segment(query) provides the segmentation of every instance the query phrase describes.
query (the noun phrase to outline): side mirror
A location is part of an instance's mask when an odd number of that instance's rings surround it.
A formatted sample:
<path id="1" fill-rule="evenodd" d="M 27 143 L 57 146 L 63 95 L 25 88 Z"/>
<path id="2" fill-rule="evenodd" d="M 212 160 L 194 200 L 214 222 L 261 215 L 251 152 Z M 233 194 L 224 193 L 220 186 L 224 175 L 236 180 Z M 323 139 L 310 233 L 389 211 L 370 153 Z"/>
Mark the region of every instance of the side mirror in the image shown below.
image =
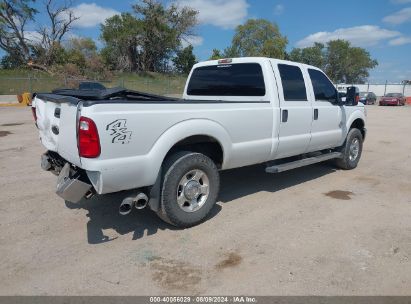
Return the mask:
<path id="1" fill-rule="evenodd" d="M 348 87 L 347 90 L 346 102 L 345 104 L 350 106 L 354 106 L 358 105 L 359 99 L 359 88 L 354 86 L 350 86 L 352 87 Z"/>
<path id="2" fill-rule="evenodd" d="M 337 98 L 335 102 L 333 103 L 336 105 L 342 106 L 345 105 L 346 101 L 346 93 L 337 92 Z"/>

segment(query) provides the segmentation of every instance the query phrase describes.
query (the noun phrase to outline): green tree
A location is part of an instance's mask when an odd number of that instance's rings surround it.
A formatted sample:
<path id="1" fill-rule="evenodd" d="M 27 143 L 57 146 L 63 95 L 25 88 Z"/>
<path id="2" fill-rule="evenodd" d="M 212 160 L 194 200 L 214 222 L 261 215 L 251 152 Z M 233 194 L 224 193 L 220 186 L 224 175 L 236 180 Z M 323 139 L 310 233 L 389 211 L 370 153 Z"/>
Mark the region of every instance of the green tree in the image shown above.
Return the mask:
<path id="1" fill-rule="evenodd" d="M 181 8 L 174 4 L 167 7 L 163 5 L 160 1 L 152 0 L 142 0 L 140 3 L 133 6 L 135 12 L 141 22 L 142 30 L 141 45 L 142 53 L 140 62 L 143 70 L 148 71 L 164 71 L 168 61 L 173 53 L 181 46 L 181 40 L 193 34 L 193 29 L 197 22 L 197 16 L 198 12 L 187 7 Z"/>
<path id="2" fill-rule="evenodd" d="M 24 65 L 24 62 L 21 61 L 21 58 L 15 57 L 9 54 L 6 55 L 1 58 L 1 60 L 0 65 L 2 69 L 16 69 Z"/>
<path id="3" fill-rule="evenodd" d="M 337 83 L 364 83 L 369 75 L 369 70 L 378 65 L 377 61 L 371 58 L 370 53 L 363 48 L 351 46 L 350 41 L 340 40 L 332 40 L 325 45 L 321 43 L 315 43 L 312 47 L 302 48 L 295 48 L 288 55 L 287 59 L 315 66 L 323 69 L 332 80 Z"/>
<path id="4" fill-rule="evenodd" d="M 284 36 L 281 35 L 279 28 L 276 24 L 270 22 L 264 19 L 249 19 L 244 25 L 240 25 L 236 28 L 234 37 L 233 37 L 231 46 L 225 50 L 225 55 L 230 55 L 226 57 L 256 57 L 261 56 L 275 58 L 284 59 L 286 54 L 285 50 L 289 40 Z"/>
<path id="5" fill-rule="evenodd" d="M 93 39 L 89 38 L 71 38 L 69 42 L 67 49 L 70 51 L 77 51 L 83 55 L 85 59 L 89 59 L 97 55 L 97 47 Z"/>
<path id="6" fill-rule="evenodd" d="M 131 71 L 165 71 L 171 57 L 181 47 L 181 40 L 193 35 L 192 31 L 197 22 L 197 17 L 198 12 L 186 7 L 178 7 L 173 4 L 169 6 L 165 6 L 162 2 L 154 0 L 143 0 L 133 6 L 135 16 L 129 13 L 114 16 L 106 20 L 101 27 L 101 38 L 105 43 L 105 47 L 100 51 L 104 61 L 110 68 Z"/>
<path id="7" fill-rule="evenodd" d="M 7 52 L 10 58 L 15 63 L 27 63 L 31 54 L 30 50 L 31 46 L 31 42 L 27 38 L 27 27 L 28 23 L 34 20 L 34 15 L 38 12 L 31 5 L 35 0 L 0 0 L 0 48 Z"/>
<path id="8" fill-rule="evenodd" d="M 328 41 L 325 56 L 325 71 L 334 82 L 351 83 L 364 83 L 369 75 L 369 70 L 378 65 L 377 61 L 371 58 L 370 53 L 364 49 L 359 47 L 352 47 L 349 41 L 339 40 Z"/>
<path id="9" fill-rule="evenodd" d="M 295 48 L 289 53 L 288 57 L 289 60 L 303 63 L 315 66 L 324 69 L 325 65 L 325 45 L 321 43 L 315 43 L 314 46 L 305 48 Z"/>
<path id="10" fill-rule="evenodd" d="M 193 52 L 193 47 L 194 46 L 190 45 L 189 46 L 181 50 L 177 51 L 176 56 L 177 57 L 173 58 L 173 62 L 177 71 L 180 73 L 185 74 L 189 74 L 194 64 L 198 63 L 197 62 L 196 58 Z"/>
<path id="11" fill-rule="evenodd" d="M 216 49 L 213 49 L 211 57 L 210 56 L 209 60 L 217 60 L 223 58 L 223 55 L 222 55 L 220 50 Z"/>
<path id="12" fill-rule="evenodd" d="M 137 19 L 129 13 L 123 13 L 120 15 L 116 15 L 105 20 L 105 23 L 101 25 L 101 38 L 105 43 L 105 47 L 100 51 L 104 62 L 112 69 L 121 70 L 134 71 L 140 68 L 138 61 L 139 53 L 141 50 L 143 30 L 142 23 L 141 21 Z"/>

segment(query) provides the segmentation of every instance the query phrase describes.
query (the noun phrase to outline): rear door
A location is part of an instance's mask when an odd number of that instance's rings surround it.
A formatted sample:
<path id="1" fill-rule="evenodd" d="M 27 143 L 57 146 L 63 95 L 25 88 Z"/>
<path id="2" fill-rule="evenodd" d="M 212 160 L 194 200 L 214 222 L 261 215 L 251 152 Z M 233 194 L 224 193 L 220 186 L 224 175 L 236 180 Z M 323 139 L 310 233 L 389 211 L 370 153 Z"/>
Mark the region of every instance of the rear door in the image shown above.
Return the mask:
<path id="1" fill-rule="evenodd" d="M 308 68 L 308 72 L 311 84 L 310 89 L 310 94 L 313 101 L 313 121 L 311 131 L 311 139 L 308 152 L 316 151 L 324 149 L 336 147 L 341 141 L 343 132 L 342 129 L 343 124 L 342 121 L 342 113 L 341 106 L 336 104 L 337 94 L 337 90 L 324 73 L 316 69 Z"/>
<path id="2" fill-rule="evenodd" d="M 306 86 L 307 80 L 301 69 L 303 65 L 288 63 L 279 63 L 273 65 L 275 75 L 277 80 L 280 105 L 280 111 L 279 144 L 275 158 L 282 158 L 301 154 L 306 152 L 311 138 L 312 110 L 312 106 L 309 100 Z"/>

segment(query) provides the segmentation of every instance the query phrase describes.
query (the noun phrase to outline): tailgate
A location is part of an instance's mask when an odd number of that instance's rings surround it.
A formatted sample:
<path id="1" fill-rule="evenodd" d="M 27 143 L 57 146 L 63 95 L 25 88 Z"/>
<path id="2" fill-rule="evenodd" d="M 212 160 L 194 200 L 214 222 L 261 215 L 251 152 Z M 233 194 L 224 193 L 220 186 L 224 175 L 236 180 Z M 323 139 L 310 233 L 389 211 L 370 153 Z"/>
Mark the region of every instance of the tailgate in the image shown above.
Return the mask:
<path id="1" fill-rule="evenodd" d="M 81 164 L 77 146 L 77 110 L 80 100 L 76 98 L 51 94 L 38 94 L 33 101 L 33 106 L 36 110 L 38 128 L 41 142 L 47 150 L 56 152 L 62 157 L 73 164 L 80 167 Z"/>

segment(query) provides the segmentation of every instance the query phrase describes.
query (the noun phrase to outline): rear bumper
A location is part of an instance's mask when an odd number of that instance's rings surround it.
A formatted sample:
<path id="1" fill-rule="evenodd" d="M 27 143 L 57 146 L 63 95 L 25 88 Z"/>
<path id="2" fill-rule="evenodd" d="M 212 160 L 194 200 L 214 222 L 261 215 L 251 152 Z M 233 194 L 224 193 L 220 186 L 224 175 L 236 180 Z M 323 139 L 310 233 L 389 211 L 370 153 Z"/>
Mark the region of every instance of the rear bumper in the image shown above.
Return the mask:
<path id="1" fill-rule="evenodd" d="M 380 102 L 380 105 L 383 106 L 394 106 L 398 105 L 398 102 L 397 101 L 393 102 L 395 101 L 386 102 L 388 101 L 386 101 Z"/>
<path id="2" fill-rule="evenodd" d="M 43 154 L 41 158 L 41 165 L 42 169 L 46 171 L 50 171 L 54 174 L 58 176 L 56 188 L 56 194 L 65 200 L 71 202 L 75 203 L 79 202 L 82 198 L 91 196 L 93 193 L 93 188 L 86 175 L 82 170 L 73 166 L 68 162 L 66 162 L 62 159 L 56 159 L 56 157 L 48 152 Z M 61 167 L 60 165 L 64 165 Z"/>
<path id="3" fill-rule="evenodd" d="M 75 203 L 80 201 L 84 197 L 91 191 L 92 186 L 89 184 L 80 180 L 80 176 L 77 172 L 71 173 L 71 165 L 68 163 L 66 163 L 59 175 L 58 178 L 56 190 L 56 194 L 65 200 L 71 202 Z"/>

